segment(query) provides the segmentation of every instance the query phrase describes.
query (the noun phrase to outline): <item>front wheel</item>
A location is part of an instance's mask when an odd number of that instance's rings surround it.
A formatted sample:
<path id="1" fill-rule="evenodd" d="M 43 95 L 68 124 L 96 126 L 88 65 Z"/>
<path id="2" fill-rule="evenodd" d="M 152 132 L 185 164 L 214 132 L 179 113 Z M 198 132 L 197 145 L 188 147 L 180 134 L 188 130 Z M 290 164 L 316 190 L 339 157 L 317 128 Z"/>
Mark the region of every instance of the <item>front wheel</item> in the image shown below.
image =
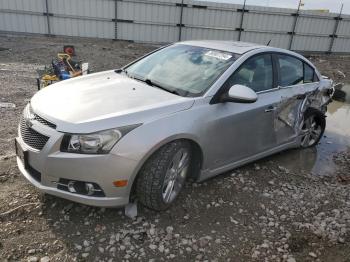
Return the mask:
<path id="1" fill-rule="evenodd" d="M 301 147 L 304 148 L 312 147 L 316 145 L 320 140 L 321 139 L 325 129 L 326 125 L 325 117 L 323 113 L 320 111 L 316 109 L 310 108 L 305 113 L 304 118 L 301 129 L 301 135 L 302 133 L 301 142 Z"/>
<path id="2" fill-rule="evenodd" d="M 152 155 L 141 170 L 137 181 L 136 190 L 138 198 L 143 205 L 151 209 L 159 211 L 167 209 L 176 199 L 183 187 L 188 174 L 192 155 L 190 145 L 188 142 L 179 140 L 170 143 L 164 146 Z"/>

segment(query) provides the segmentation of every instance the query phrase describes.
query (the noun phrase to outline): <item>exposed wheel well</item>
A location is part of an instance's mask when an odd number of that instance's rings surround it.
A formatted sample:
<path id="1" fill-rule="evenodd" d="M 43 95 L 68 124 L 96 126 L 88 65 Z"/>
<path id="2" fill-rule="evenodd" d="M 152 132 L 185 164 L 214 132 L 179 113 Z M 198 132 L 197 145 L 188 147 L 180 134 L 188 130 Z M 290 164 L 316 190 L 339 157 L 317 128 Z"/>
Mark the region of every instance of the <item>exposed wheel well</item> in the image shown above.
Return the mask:
<path id="1" fill-rule="evenodd" d="M 311 144 L 309 144 L 305 145 L 304 141 L 304 137 L 301 137 L 301 142 L 300 146 L 303 148 L 308 148 L 313 146 L 317 144 L 323 136 L 326 125 L 325 115 L 321 110 L 311 107 L 309 107 L 304 113 L 303 117 L 303 121 L 301 124 L 301 129 L 303 129 L 305 124 L 305 120 L 309 118 L 310 116 L 314 116 L 316 118 L 314 118 L 317 123 L 321 128 L 321 131 L 318 138 L 313 140 L 315 141 Z"/>
<path id="2" fill-rule="evenodd" d="M 146 164 L 150 157 L 160 150 L 160 148 L 161 148 L 166 145 L 175 141 L 180 140 L 188 142 L 191 146 L 192 154 L 192 160 L 190 173 L 188 178 L 192 180 L 196 180 L 198 177 L 200 173 L 201 167 L 202 169 L 203 159 L 203 153 L 201 148 L 198 143 L 190 139 L 174 139 L 176 140 L 169 141 L 167 144 L 163 145 L 154 152 L 148 158 L 143 164 L 143 166 Z M 133 182 L 130 194 L 130 200 L 133 200 L 136 196 L 136 186 L 140 171 L 143 168 L 141 167 L 138 173 Z"/>

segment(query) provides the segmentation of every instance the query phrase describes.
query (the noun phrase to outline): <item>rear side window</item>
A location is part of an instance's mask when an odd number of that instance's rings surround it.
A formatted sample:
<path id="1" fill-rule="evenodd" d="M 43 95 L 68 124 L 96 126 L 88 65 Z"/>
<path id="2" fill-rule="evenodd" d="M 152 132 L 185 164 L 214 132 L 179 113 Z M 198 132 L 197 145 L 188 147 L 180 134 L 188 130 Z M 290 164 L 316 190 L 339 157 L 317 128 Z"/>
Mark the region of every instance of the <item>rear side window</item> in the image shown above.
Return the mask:
<path id="1" fill-rule="evenodd" d="M 304 73 L 303 62 L 300 60 L 291 56 L 285 55 L 278 55 L 277 57 L 279 65 L 280 79 L 280 81 L 279 85 L 283 87 L 300 84 L 302 84 L 304 80 Z"/>
<path id="2" fill-rule="evenodd" d="M 272 63 L 272 59 L 270 54 L 261 55 L 255 56 L 251 58 L 244 62 L 240 68 L 236 71 L 234 73 L 228 80 L 225 84 L 231 87 L 236 84 L 244 85 L 251 88 L 256 92 L 267 90 L 273 88 L 273 76 Z"/>

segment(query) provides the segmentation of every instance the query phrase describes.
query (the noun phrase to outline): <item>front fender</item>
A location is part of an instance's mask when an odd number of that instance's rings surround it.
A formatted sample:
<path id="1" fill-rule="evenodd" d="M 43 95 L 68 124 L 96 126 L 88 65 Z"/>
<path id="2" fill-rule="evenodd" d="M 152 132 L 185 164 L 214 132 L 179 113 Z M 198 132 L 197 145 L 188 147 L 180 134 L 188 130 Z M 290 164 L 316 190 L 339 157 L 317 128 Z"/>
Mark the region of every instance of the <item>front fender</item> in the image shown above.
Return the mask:
<path id="1" fill-rule="evenodd" d="M 130 172 L 128 179 L 129 181 L 128 186 L 130 191 L 137 175 L 144 164 L 151 155 L 164 145 L 174 140 L 183 139 L 191 140 L 201 147 L 199 140 L 194 129 L 193 122 L 189 119 L 185 118 L 190 116 L 182 111 L 172 115 L 144 124 L 130 132 L 117 143 L 111 152 L 112 154 L 134 160 L 137 164 Z"/>

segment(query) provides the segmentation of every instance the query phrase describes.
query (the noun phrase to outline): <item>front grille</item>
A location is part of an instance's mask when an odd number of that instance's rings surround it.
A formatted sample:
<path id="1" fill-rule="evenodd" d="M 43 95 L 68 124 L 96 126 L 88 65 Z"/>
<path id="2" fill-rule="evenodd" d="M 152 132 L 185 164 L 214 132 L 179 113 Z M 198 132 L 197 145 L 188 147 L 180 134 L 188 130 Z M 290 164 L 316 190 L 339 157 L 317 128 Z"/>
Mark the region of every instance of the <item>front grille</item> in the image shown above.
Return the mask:
<path id="1" fill-rule="evenodd" d="M 45 145 L 49 139 L 49 137 L 39 133 L 26 125 L 24 118 L 22 116 L 20 124 L 20 132 L 22 140 L 28 145 L 33 148 L 39 150 L 41 150 Z"/>
<path id="2" fill-rule="evenodd" d="M 48 126 L 54 129 L 56 129 L 56 125 L 44 119 L 38 115 L 36 114 L 34 114 L 34 120 L 35 120 L 46 126 Z"/>

